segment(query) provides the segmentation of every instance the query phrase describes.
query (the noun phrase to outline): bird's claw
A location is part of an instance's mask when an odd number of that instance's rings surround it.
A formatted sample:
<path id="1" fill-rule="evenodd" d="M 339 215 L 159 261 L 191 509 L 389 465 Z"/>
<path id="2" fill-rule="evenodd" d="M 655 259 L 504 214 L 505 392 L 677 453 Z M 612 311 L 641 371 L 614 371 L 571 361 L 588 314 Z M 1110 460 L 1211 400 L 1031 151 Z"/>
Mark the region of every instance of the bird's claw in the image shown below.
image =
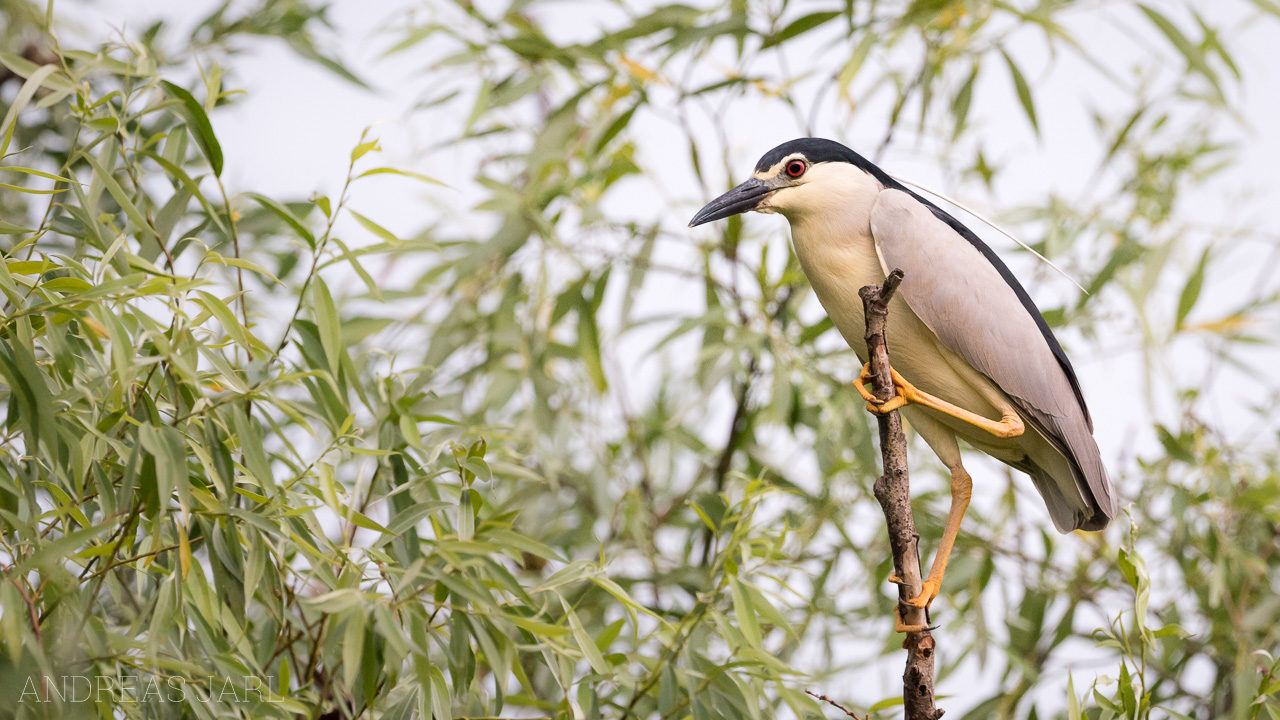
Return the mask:
<path id="1" fill-rule="evenodd" d="M 898 576 L 896 572 L 891 572 L 887 578 L 887 582 L 894 584 L 901 585 L 906 583 Z"/>
<path id="2" fill-rule="evenodd" d="M 900 394 L 891 399 L 880 404 L 876 404 L 871 402 L 867 402 L 866 406 L 869 412 L 882 415 L 898 409 L 906 405 L 907 401 Z"/>
<path id="3" fill-rule="evenodd" d="M 908 404 L 910 393 L 915 389 L 890 367 L 890 371 L 896 392 L 895 397 L 885 400 L 880 400 L 867 389 L 866 384 L 872 380 L 872 375 L 870 363 L 865 363 L 857 380 L 854 384 L 859 393 L 866 402 L 866 407 L 869 412 L 883 415 L 898 409 Z"/>
<path id="4" fill-rule="evenodd" d="M 938 595 L 940 590 L 940 582 L 933 579 L 927 579 L 922 584 L 921 592 L 915 597 L 905 601 L 908 605 L 923 609 L 927 609 Z"/>
<path id="5" fill-rule="evenodd" d="M 908 625 L 904 624 L 902 619 L 901 608 L 895 605 L 894 612 L 895 623 L 894 630 L 897 633 L 905 633 L 922 632 L 930 628 L 926 625 Z"/>

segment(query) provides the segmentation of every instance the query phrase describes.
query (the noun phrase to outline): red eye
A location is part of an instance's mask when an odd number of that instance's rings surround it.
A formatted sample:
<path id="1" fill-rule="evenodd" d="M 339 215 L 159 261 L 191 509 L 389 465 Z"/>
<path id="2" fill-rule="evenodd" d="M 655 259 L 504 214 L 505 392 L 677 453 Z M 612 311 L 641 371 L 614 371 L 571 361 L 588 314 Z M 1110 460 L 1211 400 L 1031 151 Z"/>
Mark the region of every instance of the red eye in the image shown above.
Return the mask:
<path id="1" fill-rule="evenodd" d="M 804 173 L 807 168 L 805 162 L 798 160 L 793 160 L 787 164 L 785 170 L 788 175 L 793 178 L 798 178 Z"/>

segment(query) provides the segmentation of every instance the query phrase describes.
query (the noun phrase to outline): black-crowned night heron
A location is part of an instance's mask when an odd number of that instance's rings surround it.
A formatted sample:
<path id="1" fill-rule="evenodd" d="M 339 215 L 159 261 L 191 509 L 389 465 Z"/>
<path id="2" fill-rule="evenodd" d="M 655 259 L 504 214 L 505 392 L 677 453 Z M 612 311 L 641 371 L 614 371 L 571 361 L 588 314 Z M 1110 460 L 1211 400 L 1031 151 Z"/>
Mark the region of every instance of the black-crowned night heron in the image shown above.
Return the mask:
<path id="1" fill-rule="evenodd" d="M 909 422 L 951 472 L 952 505 L 934 564 L 914 605 L 926 608 L 938 594 L 949 556 L 971 495 L 971 479 L 962 464 L 957 439 L 1031 476 L 1059 532 L 1103 529 L 1116 514 L 1116 499 L 1092 432 L 1092 422 L 1071 363 L 1025 290 L 994 252 L 957 219 L 913 192 L 849 148 L 827 139 L 802 138 L 779 145 L 759 159 L 752 177 L 707 205 L 690 221 L 690 227 L 749 211 L 782 214 L 790 222 L 795 252 L 817 296 L 838 330 L 864 363 L 868 362 L 860 287 L 883 282 L 891 268 L 901 268 L 906 276 L 889 307 L 887 339 L 898 397 L 882 405 L 863 386 L 870 369 L 865 364 L 857 387 L 874 413 L 901 408 Z"/>

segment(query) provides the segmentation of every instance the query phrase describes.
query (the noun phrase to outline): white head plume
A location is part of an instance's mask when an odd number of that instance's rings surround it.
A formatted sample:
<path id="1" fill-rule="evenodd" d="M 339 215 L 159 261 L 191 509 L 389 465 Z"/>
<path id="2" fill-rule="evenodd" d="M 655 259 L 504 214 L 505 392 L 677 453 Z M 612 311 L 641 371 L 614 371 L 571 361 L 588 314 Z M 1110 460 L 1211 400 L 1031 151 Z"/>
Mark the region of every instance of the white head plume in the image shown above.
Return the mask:
<path id="1" fill-rule="evenodd" d="M 891 175 L 895 180 L 911 186 L 943 200 L 963 210 L 1011 240 L 1032 254 L 1071 282 L 1088 296 L 1088 291 L 1075 280 L 1051 261 L 1022 241 L 976 211 L 962 203 L 942 193 L 916 182 L 895 175 Z"/>

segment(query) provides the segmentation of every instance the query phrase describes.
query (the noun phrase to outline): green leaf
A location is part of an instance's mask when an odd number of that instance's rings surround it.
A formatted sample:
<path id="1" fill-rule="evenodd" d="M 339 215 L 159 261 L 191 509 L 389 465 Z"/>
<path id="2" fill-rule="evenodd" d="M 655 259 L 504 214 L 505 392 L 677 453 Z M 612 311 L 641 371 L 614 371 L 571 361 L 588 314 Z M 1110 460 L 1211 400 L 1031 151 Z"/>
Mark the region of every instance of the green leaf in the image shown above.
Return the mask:
<path id="1" fill-rule="evenodd" d="M 862 38 L 837 76 L 836 81 L 842 96 L 847 96 L 849 92 L 849 87 L 863 66 L 872 49 L 876 43 L 876 34 L 871 32 L 864 32 Z"/>
<path id="2" fill-rule="evenodd" d="M 1083 714 L 1081 710 L 1078 697 L 1074 688 L 1073 677 L 1069 671 L 1067 691 L 1067 708 L 1068 720 L 1083 720 Z"/>
<path id="3" fill-rule="evenodd" d="M 209 163 L 214 175 L 220 177 L 223 167 L 223 153 L 204 108 L 187 90 L 167 81 L 160 82 L 168 93 L 178 101 L 176 111 L 185 121 L 187 126 L 192 132 L 198 144 Z"/>
<path id="4" fill-rule="evenodd" d="M 898 696 L 886 698 L 872 705 L 868 710 L 869 713 L 875 713 L 879 711 L 903 705 L 903 699 L 901 695 Z"/>
<path id="5" fill-rule="evenodd" d="M 383 174 L 390 174 L 414 179 L 426 183 L 439 186 L 448 187 L 445 183 L 425 175 L 419 173 L 387 167 L 380 167 L 365 171 L 353 178 L 358 179 Z"/>
<path id="6" fill-rule="evenodd" d="M 1217 74 L 1207 62 L 1203 49 L 1192 42 L 1178 27 L 1162 14 L 1147 5 L 1139 4 L 1139 8 L 1147 17 L 1166 37 L 1175 48 L 1185 59 L 1189 67 L 1203 76 L 1217 88 L 1218 84 Z"/>
<path id="7" fill-rule="evenodd" d="M 60 182 L 71 183 L 76 183 L 76 181 L 62 176 L 30 168 L 17 166 L 2 166 L 0 171 L 6 171 L 35 176 Z"/>
<path id="8" fill-rule="evenodd" d="M 452 720 L 452 705 L 446 681 L 440 668 L 433 665 L 429 668 L 431 709 L 434 720 Z"/>
<path id="9" fill-rule="evenodd" d="M 473 538 L 475 530 L 475 515 L 474 492 L 468 489 L 464 489 L 460 494 L 457 512 L 457 527 L 458 539 L 462 541 L 468 541 Z"/>
<path id="10" fill-rule="evenodd" d="M 350 157 L 351 162 L 354 163 L 371 151 L 378 150 L 378 141 L 374 140 L 358 144 L 352 151 Z"/>
<path id="11" fill-rule="evenodd" d="M 133 224 L 140 230 L 150 233 L 157 241 L 162 241 L 158 234 L 132 201 L 112 175 L 95 156 L 87 153 L 82 153 L 82 157 L 88 162 L 108 192 L 119 205 Z"/>
<path id="12" fill-rule="evenodd" d="M 658 709 L 660 715 L 667 718 L 675 710 L 676 696 L 678 688 L 678 683 L 671 663 L 664 663 L 662 668 L 661 683 L 659 688 Z"/>
<path id="13" fill-rule="evenodd" d="M 20 193 L 34 195 L 51 195 L 66 192 L 66 188 L 43 189 L 39 189 L 21 186 L 5 183 L 0 183 L 0 188 L 6 189 Z"/>
<path id="14" fill-rule="evenodd" d="M 240 258 L 226 257 L 214 252 L 209 252 L 205 258 L 206 261 L 238 268 L 250 271 L 264 276 L 271 280 L 276 284 L 282 284 L 281 281 L 265 268 L 254 262 Z"/>
<path id="15" fill-rule="evenodd" d="M 313 278 L 312 295 L 312 306 L 323 349 L 330 373 L 336 378 L 339 371 L 340 354 L 344 352 L 341 342 L 341 331 L 337 310 L 326 283 L 318 275 Z"/>
<path id="16" fill-rule="evenodd" d="M 582 624 L 577 615 L 564 598 L 560 597 L 560 601 L 573 634 L 580 649 L 593 670 L 602 675 L 607 675 L 611 673 L 611 667 L 605 659 L 593 639 Z"/>
<path id="17" fill-rule="evenodd" d="M 381 226 L 359 213 L 349 209 L 350 214 L 355 218 L 360 225 L 378 237 L 393 245 L 402 245 L 403 241 L 395 235 Z"/>
<path id="18" fill-rule="evenodd" d="M 543 543 L 519 533 L 499 528 L 491 528 L 484 531 L 483 538 L 516 551 L 559 562 L 565 562 L 564 558 L 554 550 Z"/>
<path id="19" fill-rule="evenodd" d="M 173 491 L 178 488 L 183 496 L 187 496 L 187 472 L 185 444 L 181 434 L 173 428 L 168 426 L 155 427 L 148 423 L 139 428 L 139 440 L 146 451 L 154 458 L 155 464 L 160 510 L 162 514 L 166 509 Z M 189 506 L 188 500 L 184 503 Z"/>
<path id="20" fill-rule="evenodd" d="M 616 117 L 605 130 L 595 144 L 595 152 L 600 153 L 610 141 L 618 135 L 629 123 L 640 105 L 637 103 Z"/>
<path id="21" fill-rule="evenodd" d="M 762 45 L 763 50 L 783 43 L 802 34 L 817 28 L 833 19 L 842 15 L 843 11 L 825 11 L 812 13 L 799 18 L 774 35 L 769 36 Z"/>
<path id="22" fill-rule="evenodd" d="M 980 68 L 979 62 L 975 60 L 970 73 L 953 100 L 952 105 L 952 112 L 954 121 L 953 140 L 959 137 L 967 125 L 967 119 L 972 101 L 974 87 Z"/>
<path id="23" fill-rule="evenodd" d="M 363 655 L 365 634 L 365 615 L 362 608 L 358 608 L 348 614 L 347 624 L 343 635 L 342 650 L 342 676 L 344 685 L 349 689 L 357 688 L 356 682 L 361 668 L 361 659 Z"/>
<path id="24" fill-rule="evenodd" d="M 411 691 L 406 694 L 397 702 L 386 710 L 381 716 L 380 720 L 412 720 L 415 709 L 419 700 L 419 691 Z"/>
<path id="25" fill-rule="evenodd" d="M 0 220 L 0 235 L 6 235 L 30 233 L 35 231 L 3 220 Z"/>
<path id="26" fill-rule="evenodd" d="M 0 142 L 0 158 L 6 156 L 17 124 L 18 115 L 50 77 L 60 69 L 58 65 L 48 64 L 40 67 L 32 72 L 11 103 L 0 128 L 3 138 Z"/>
<path id="27" fill-rule="evenodd" d="M 59 277 L 44 282 L 40 285 L 43 289 L 55 292 L 68 293 L 82 293 L 90 290 L 94 287 L 89 283 L 79 278 L 71 277 Z"/>
<path id="28" fill-rule="evenodd" d="M 488 465 L 482 458 L 476 457 L 468 457 L 461 461 L 462 467 L 469 471 L 476 479 L 482 482 L 488 482 L 492 480 L 492 472 Z"/>
<path id="29" fill-rule="evenodd" d="M 204 307 L 216 318 L 223 329 L 236 343 L 247 349 L 252 349 L 254 344 L 250 342 L 250 334 L 237 318 L 228 305 L 220 299 L 205 291 L 197 290 L 198 299 L 195 301 Z"/>
<path id="30" fill-rule="evenodd" d="M 370 518 L 366 515 L 352 508 L 347 507 L 345 517 L 351 522 L 358 527 L 374 531 L 383 534 L 390 534 L 388 529 Z"/>
<path id="31" fill-rule="evenodd" d="M 762 637 L 755 610 L 748 595 L 745 591 L 740 580 L 736 576 L 731 579 L 730 587 L 733 600 L 734 612 L 738 622 L 738 626 L 749 646 L 759 649 L 762 645 Z"/>
<path id="32" fill-rule="evenodd" d="M 314 250 L 316 246 L 316 240 L 311 231 L 307 229 L 303 220 L 299 218 L 288 208 L 279 202 L 256 193 L 249 193 L 248 195 L 269 211 L 276 215 L 288 225 Z"/>
<path id="33" fill-rule="evenodd" d="M 1189 277 L 1180 295 L 1177 310 L 1175 325 L 1175 331 L 1183 328 L 1187 317 L 1194 307 L 1201 293 L 1207 268 L 1209 263 L 1211 247 L 1206 247 L 1201 256 L 1194 271 Z"/>
<path id="34" fill-rule="evenodd" d="M 300 602 L 321 612 L 332 614 L 341 612 L 359 607 L 365 602 L 364 594 L 353 588 L 341 588 L 327 592 L 315 597 L 302 598 Z"/>
<path id="35" fill-rule="evenodd" d="M 603 393 L 608 387 L 601 351 L 600 339 L 594 313 L 590 303 L 584 299 L 579 304 L 577 315 L 578 319 L 578 338 L 577 349 L 582 360 L 597 392 Z"/>
<path id="36" fill-rule="evenodd" d="M 1019 101 L 1037 136 L 1039 135 L 1039 129 L 1037 117 L 1031 90 L 1024 76 L 1012 58 L 1005 50 L 1001 49 L 1001 54 L 1005 60 L 1011 75 Z"/>

